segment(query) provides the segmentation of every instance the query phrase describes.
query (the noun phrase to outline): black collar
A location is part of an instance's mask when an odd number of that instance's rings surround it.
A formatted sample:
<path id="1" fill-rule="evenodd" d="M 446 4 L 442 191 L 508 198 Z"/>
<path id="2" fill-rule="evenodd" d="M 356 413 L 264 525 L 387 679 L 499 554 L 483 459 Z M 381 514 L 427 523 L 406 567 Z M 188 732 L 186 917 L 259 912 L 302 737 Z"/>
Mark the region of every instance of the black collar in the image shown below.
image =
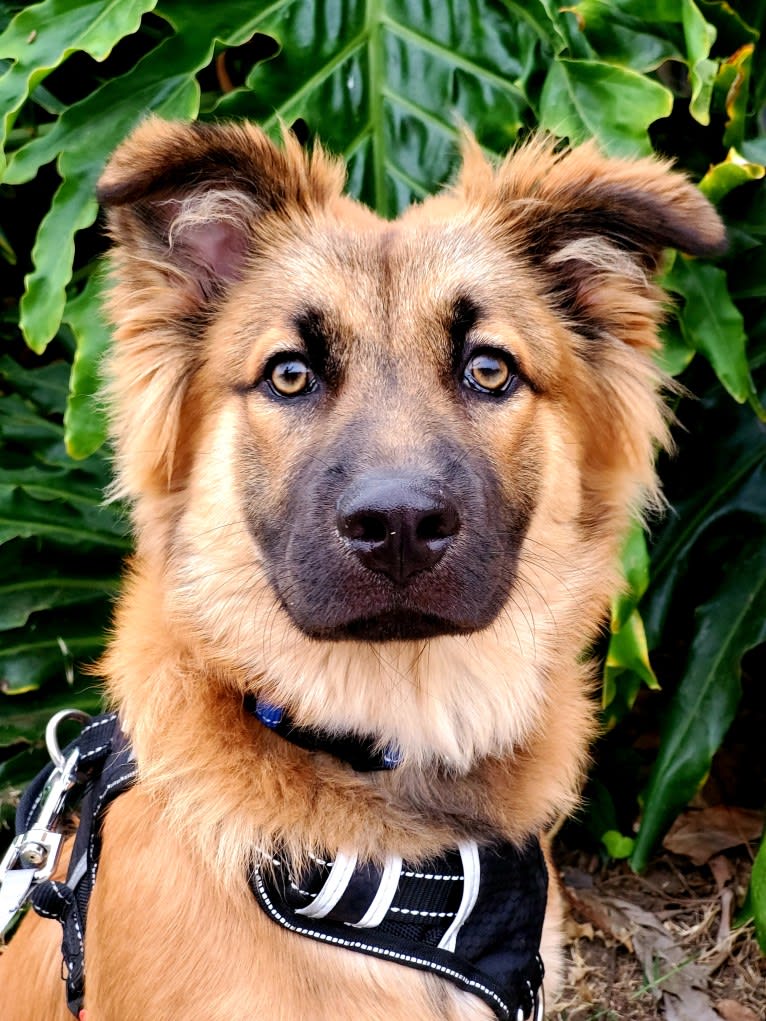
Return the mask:
<path id="1" fill-rule="evenodd" d="M 277 707 L 255 695 L 246 695 L 244 701 L 245 710 L 256 717 L 261 724 L 297 746 L 312 752 L 319 751 L 329 754 L 351 765 L 355 771 L 366 772 L 392 770 L 400 764 L 401 757 L 397 748 L 389 746 L 381 750 L 374 739 L 353 734 L 334 735 L 330 733 L 297 726 L 282 707 Z"/>

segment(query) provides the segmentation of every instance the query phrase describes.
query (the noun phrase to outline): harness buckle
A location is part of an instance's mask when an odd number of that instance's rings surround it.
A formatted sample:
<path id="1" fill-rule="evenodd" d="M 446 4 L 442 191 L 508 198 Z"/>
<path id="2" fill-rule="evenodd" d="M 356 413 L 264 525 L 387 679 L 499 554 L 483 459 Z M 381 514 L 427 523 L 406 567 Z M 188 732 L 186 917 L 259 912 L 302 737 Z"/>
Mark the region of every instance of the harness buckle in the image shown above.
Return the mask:
<path id="1" fill-rule="evenodd" d="M 66 710 L 56 714 L 46 728 L 46 741 L 54 766 L 40 797 L 40 806 L 30 820 L 29 828 L 14 839 L 0 863 L 0 937 L 4 937 L 29 899 L 35 887 L 50 879 L 58 863 L 63 837 L 57 828 L 66 808 L 69 794 L 78 781 L 77 770 L 80 754 L 76 746 L 66 757 L 60 750 L 56 734 L 58 724 L 68 717 L 81 721 L 90 719 L 78 710 Z"/>

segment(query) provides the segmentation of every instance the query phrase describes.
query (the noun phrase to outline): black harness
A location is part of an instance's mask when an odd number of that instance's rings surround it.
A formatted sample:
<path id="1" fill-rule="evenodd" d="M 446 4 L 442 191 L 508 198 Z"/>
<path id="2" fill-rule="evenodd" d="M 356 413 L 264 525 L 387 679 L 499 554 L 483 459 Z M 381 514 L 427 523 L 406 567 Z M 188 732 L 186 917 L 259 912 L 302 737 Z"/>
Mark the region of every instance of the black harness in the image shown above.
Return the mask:
<path id="1" fill-rule="evenodd" d="M 352 853 L 338 852 L 332 861 L 314 857 L 310 867 L 296 874 L 287 858 L 278 854 L 269 862 L 255 862 L 248 881 L 259 905 L 274 922 L 301 936 L 436 974 L 486 1001 L 500 1021 L 542 1018 L 542 964 L 538 953 L 546 902 L 547 873 L 539 842 L 534 838 L 521 848 L 502 842 L 480 847 L 471 840 L 423 866 L 413 866 L 393 856 L 380 866 L 358 861 Z M 78 794 L 81 798 L 80 819 L 65 883 L 47 880 L 35 887 L 30 898 L 37 913 L 61 921 L 68 1007 L 76 1017 L 82 1008 L 84 991 L 84 937 L 89 900 L 96 879 L 104 817 L 110 802 L 134 784 L 138 770 L 115 713 L 93 719 L 64 753 L 78 747 Z M 53 766 L 39 774 L 24 794 L 17 812 L 17 834 L 31 829 Z M 352 751 L 360 769 L 391 769 L 397 764 L 395 754 L 365 745 Z M 277 709 L 247 706 L 264 724 L 292 741 L 290 725 Z M 298 745 L 328 752 L 321 740 L 300 731 Z M 347 739 L 331 738 L 333 755 Z"/>
<path id="2" fill-rule="evenodd" d="M 62 952 L 65 969 L 67 1005 L 76 1018 L 83 1007 L 84 983 L 84 938 L 89 900 L 95 883 L 101 847 L 101 830 L 106 811 L 110 803 L 134 784 L 137 774 L 130 747 L 122 731 L 116 714 L 107 714 L 93 719 L 64 751 L 65 756 L 76 748 L 80 751 L 78 762 L 78 791 L 74 792 L 73 804 L 81 794 L 80 818 L 72 850 L 66 881 L 62 883 L 50 879 L 33 888 L 30 899 L 34 909 L 43 917 L 57 919 L 63 926 Z M 54 767 L 52 763 L 37 775 L 22 797 L 16 813 L 16 833 L 25 833 L 32 827 Z"/>

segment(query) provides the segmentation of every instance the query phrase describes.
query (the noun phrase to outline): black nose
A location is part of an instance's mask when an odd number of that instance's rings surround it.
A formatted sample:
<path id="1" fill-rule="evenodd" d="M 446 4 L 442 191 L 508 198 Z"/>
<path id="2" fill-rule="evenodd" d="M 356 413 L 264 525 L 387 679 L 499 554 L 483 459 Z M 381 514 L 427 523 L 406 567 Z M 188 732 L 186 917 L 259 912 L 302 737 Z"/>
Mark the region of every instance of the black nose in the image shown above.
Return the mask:
<path id="1" fill-rule="evenodd" d="M 366 567 L 387 576 L 396 583 L 403 584 L 414 574 L 433 568 L 452 543 L 460 528 L 460 518 L 454 503 L 435 486 L 407 476 L 387 478 L 375 475 L 360 479 L 338 502 L 337 531 Z"/>

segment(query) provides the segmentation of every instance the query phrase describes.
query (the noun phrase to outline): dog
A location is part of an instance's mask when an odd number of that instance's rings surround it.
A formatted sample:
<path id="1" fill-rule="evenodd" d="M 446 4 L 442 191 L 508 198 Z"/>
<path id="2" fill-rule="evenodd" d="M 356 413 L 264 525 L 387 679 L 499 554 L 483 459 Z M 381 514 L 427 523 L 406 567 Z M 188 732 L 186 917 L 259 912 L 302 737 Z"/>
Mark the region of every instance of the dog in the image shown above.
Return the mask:
<path id="1" fill-rule="evenodd" d="M 389 223 L 343 193 L 344 166 L 317 146 L 308 154 L 288 132 L 279 147 L 252 124 L 177 124 L 153 118 L 142 123 L 114 154 L 98 186 L 113 241 L 109 311 L 116 333 L 107 369 L 118 495 L 131 501 L 136 543 L 102 673 L 139 776 L 104 814 L 98 872 L 87 914 L 84 1013 L 89 1021 L 411 1021 L 465 1021 L 542 1016 L 541 995 L 528 977 L 539 948 L 549 999 L 560 982 L 560 900 L 551 868 L 545 894 L 546 832 L 576 805 L 594 731 L 593 670 L 586 656 L 621 585 L 618 552 L 630 524 L 658 499 L 653 455 L 669 440 L 656 355 L 664 295 L 652 279 L 668 246 L 699 256 L 721 251 L 725 233 L 715 211 L 687 179 L 656 158 L 606 159 L 592 142 L 569 150 L 535 137 L 493 166 L 467 134 L 457 181 Z M 5 1021 L 66 1019 L 58 925 L 29 915 L 0 961 Z M 420 882 L 445 909 L 394 907 L 407 881 Z M 350 888 L 363 903 L 332 919 Z"/>

